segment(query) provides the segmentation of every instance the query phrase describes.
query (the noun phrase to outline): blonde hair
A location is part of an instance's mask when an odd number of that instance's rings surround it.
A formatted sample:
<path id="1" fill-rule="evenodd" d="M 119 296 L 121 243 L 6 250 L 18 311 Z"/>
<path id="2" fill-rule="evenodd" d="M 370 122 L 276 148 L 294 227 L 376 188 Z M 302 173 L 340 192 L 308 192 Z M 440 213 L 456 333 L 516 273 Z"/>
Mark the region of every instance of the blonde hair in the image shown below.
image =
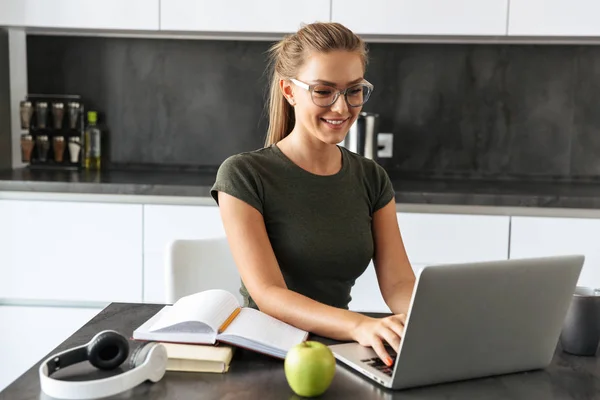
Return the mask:
<path id="1" fill-rule="evenodd" d="M 269 57 L 270 83 L 268 106 L 269 123 L 265 146 L 269 146 L 278 142 L 288 135 L 293 128 L 295 121 L 294 112 L 291 105 L 287 102 L 279 86 L 279 79 L 288 79 L 296 76 L 297 72 L 303 65 L 306 55 L 311 52 L 320 52 L 325 53 L 337 50 L 344 50 L 357 53 L 362 59 L 364 68 L 366 68 L 368 51 L 363 40 L 343 25 L 333 22 L 319 22 L 305 25 L 296 33 L 288 35 L 269 49 Z"/>

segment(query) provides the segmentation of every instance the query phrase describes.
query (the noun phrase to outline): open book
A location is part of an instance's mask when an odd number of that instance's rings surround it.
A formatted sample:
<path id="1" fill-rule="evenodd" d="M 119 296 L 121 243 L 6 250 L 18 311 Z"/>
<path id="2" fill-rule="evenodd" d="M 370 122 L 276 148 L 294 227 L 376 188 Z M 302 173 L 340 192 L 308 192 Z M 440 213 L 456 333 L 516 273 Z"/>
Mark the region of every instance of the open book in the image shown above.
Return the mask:
<path id="1" fill-rule="evenodd" d="M 134 331 L 132 337 L 137 340 L 142 340 L 181 343 L 213 344 L 218 341 L 249 349 L 283 359 L 291 347 L 306 340 L 308 332 L 301 330 L 257 310 L 249 308 L 241 308 L 235 296 L 226 291 L 218 289 L 213 289 L 186 296 L 181 298 L 171 306 L 165 306 L 156 314 Z"/>

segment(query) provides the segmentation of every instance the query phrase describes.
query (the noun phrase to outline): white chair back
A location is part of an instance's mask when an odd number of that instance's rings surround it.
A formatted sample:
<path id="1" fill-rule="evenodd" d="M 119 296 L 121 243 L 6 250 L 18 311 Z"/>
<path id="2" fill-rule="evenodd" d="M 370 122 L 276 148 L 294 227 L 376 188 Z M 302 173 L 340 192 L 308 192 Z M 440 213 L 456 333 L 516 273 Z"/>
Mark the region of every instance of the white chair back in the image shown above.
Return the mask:
<path id="1" fill-rule="evenodd" d="M 218 237 L 219 238 L 176 240 L 169 244 L 166 254 L 165 283 L 166 302 L 171 304 L 184 296 L 210 289 L 223 289 L 232 293 L 242 304 L 242 298 L 239 292 L 241 281 L 226 238 Z"/>

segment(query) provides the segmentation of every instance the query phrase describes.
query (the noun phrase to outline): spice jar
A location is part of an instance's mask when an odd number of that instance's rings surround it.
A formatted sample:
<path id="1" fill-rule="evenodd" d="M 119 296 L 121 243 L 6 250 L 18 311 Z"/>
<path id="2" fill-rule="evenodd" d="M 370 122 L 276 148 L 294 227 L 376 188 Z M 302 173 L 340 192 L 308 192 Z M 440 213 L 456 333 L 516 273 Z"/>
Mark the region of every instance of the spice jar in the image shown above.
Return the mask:
<path id="1" fill-rule="evenodd" d="M 45 102 L 37 102 L 36 105 L 36 117 L 37 127 L 41 129 L 45 129 L 46 127 L 47 114 L 48 104 Z"/>
<path id="2" fill-rule="evenodd" d="M 69 138 L 68 149 L 69 149 L 70 159 L 71 163 L 76 163 L 79 161 L 79 157 L 81 148 L 81 141 L 79 137 L 74 136 Z"/>
<path id="3" fill-rule="evenodd" d="M 45 135 L 41 135 L 37 137 L 36 142 L 37 155 L 37 159 L 42 162 L 46 162 L 47 161 L 47 157 L 50 145 L 49 146 L 48 136 Z"/>
<path id="4" fill-rule="evenodd" d="M 64 113 L 64 104 L 60 102 L 56 103 L 57 102 L 53 103 L 52 102 L 52 107 L 53 125 L 54 129 L 62 129 L 62 125 Z"/>
<path id="5" fill-rule="evenodd" d="M 53 146 L 54 160 L 57 162 L 63 162 L 63 157 L 65 149 L 65 144 L 64 137 L 62 136 L 57 136 L 53 138 Z"/>
<path id="6" fill-rule="evenodd" d="M 31 156 L 34 146 L 34 142 L 31 134 L 23 134 L 22 133 L 20 142 L 21 144 L 21 154 L 22 162 L 30 162 L 31 160 Z"/>

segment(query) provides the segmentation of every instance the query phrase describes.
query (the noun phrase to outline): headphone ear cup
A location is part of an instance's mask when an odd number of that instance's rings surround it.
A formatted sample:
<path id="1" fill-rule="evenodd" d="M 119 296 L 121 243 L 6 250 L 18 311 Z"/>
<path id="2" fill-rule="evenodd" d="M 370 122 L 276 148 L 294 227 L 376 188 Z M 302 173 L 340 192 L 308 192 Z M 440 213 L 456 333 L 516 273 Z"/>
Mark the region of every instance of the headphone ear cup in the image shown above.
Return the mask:
<path id="1" fill-rule="evenodd" d="M 99 369 L 106 370 L 114 369 L 121 365 L 127 358 L 129 354 L 129 344 L 126 338 L 117 332 L 108 330 L 97 334 L 91 342 L 87 349 L 89 362 L 95 367 Z"/>
<path id="2" fill-rule="evenodd" d="M 146 379 L 152 382 L 158 382 L 165 375 L 168 359 L 168 354 L 166 348 L 162 343 L 152 342 L 148 342 L 134 350 L 133 354 L 130 360 L 130 367 L 133 369 L 140 367 L 148 360 L 147 371 L 147 375 Z"/>
<path id="3" fill-rule="evenodd" d="M 136 348 L 133 353 L 129 361 L 129 365 L 131 369 L 136 368 L 142 365 L 146 359 L 146 358 L 154 343 L 152 342 L 147 342 Z"/>

